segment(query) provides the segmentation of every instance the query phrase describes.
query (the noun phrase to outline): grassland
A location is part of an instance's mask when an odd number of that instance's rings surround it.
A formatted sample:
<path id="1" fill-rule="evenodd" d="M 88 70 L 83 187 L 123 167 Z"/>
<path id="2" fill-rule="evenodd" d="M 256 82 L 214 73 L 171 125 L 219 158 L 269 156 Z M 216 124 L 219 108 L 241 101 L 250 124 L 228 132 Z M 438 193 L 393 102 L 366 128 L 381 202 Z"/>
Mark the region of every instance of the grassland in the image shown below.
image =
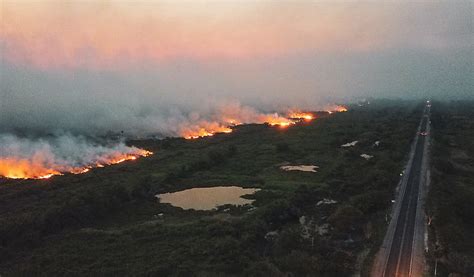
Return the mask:
<path id="1" fill-rule="evenodd" d="M 412 102 L 390 101 L 374 101 L 369 105 L 351 107 L 348 112 L 330 115 L 320 112 L 317 119 L 284 129 L 263 125 L 246 125 L 236 127 L 233 133 L 195 140 L 171 139 L 130 141 L 134 145 L 156 152 L 153 156 L 135 161 L 98 169 L 82 175 L 64 175 L 45 180 L 0 180 L 0 275 L 140 275 L 163 276 L 282 276 L 289 273 L 299 276 L 347 276 L 357 271 L 365 274 L 384 234 L 388 209 L 421 115 L 422 106 Z M 234 185 L 262 188 L 253 197 L 255 207 L 227 207 L 212 211 L 183 210 L 157 201 L 153 195 L 193 187 Z M 284 163 L 319 165 L 318 173 L 280 171 L 278 166 Z M 325 198 L 337 200 L 337 204 L 316 206 L 317 202 Z M 359 140 L 355 147 L 341 148 L 342 144 Z M 363 153 L 374 155 L 369 161 L 359 156 Z M 380 146 L 374 146 L 374 141 L 380 141 Z"/>
<path id="2" fill-rule="evenodd" d="M 429 228 L 431 245 L 429 256 L 432 266 L 432 273 L 437 260 L 437 272 L 438 276 L 470 276 L 474 275 L 474 138 L 474 102 L 469 102 L 434 103 L 432 110 L 433 138 L 431 174 L 431 184 L 428 202 L 428 213 L 432 220 Z"/>

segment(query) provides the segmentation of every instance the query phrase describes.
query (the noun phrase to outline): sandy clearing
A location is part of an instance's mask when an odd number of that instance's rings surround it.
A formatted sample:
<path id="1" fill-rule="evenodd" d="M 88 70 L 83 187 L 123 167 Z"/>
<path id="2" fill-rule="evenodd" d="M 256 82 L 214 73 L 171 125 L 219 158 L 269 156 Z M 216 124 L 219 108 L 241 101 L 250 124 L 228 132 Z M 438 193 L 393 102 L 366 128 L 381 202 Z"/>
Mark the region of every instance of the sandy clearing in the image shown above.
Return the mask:
<path id="1" fill-rule="evenodd" d="M 341 145 L 341 147 L 351 147 L 355 146 L 358 142 L 357 140 L 355 141 Z"/>
<path id="2" fill-rule="evenodd" d="M 360 156 L 365 159 L 368 160 L 374 157 L 371 155 L 365 154 L 361 154 Z"/>
<path id="3" fill-rule="evenodd" d="M 296 171 L 313 172 L 317 172 L 317 170 L 315 170 L 319 168 L 319 166 L 313 165 L 298 165 L 292 166 L 288 165 L 286 166 L 282 166 L 279 168 L 285 171 Z"/>

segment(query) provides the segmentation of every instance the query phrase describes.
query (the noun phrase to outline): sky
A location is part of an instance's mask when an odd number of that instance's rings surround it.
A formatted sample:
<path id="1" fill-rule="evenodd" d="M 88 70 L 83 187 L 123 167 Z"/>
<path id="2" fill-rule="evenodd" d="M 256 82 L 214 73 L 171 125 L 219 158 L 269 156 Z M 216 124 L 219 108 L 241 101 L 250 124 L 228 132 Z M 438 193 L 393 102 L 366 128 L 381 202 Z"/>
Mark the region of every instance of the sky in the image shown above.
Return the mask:
<path id="1" fill-rule="evenodd" d="M 0 0 L 0 68 L 0 132 L 28 131 L 95 133 L 122 130 L 136 134 L 159 133 L 173 135 L 179 132 L 177 126 L 205 119 L 211 120 L 224 110 L 233 109 L 238 113 L 248 111 L 280 111 L 290 108 L 315 109 L 331 103 L 350 101 L 361 97 L 466 99 L 473 98 L 474 4 L 470 1 L 228 1 L 195 0 L 191 1 L 59 0 Z"/>

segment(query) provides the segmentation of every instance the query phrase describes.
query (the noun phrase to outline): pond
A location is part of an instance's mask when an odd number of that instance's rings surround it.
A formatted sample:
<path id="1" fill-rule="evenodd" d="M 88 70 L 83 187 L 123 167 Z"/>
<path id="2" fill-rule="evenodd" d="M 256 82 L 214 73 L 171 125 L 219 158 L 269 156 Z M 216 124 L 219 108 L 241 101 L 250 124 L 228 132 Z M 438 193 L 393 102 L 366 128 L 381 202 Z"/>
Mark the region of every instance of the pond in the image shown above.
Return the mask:
<path id="1" fill-rule="evenodd" d="M 193 188 L 171 193 L 159 194 L 155 196 L 160 200 L 161 203 L 168 203 L 176 207 L 179 207 L 184 209 L 207 210 L 211 210 L 219 206 L 227 204 L 236 205 L 241 205 L 250 204 L 255 200 L 242 198 L 241 196 L 249 194 L 253 194 L 260 189 L 252 188 L 244 188 L 236 186 L 227 186 L 225 187 L 221 186 L 219 187 Z"/>

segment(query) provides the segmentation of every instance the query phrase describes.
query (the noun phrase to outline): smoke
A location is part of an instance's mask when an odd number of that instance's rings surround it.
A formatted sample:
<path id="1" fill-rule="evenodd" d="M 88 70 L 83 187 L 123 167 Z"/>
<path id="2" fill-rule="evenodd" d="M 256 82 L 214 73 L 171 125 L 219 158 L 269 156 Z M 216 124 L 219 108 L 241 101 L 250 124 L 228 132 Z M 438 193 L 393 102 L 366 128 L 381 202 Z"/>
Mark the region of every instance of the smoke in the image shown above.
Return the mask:
<path id="1" fill-rule="evenodd" d="M 218 2 L 197 1 L 185 4 L 166 1 L 162 3 L 93 2 L 63 3 L 51 0 L 25 4 L 9 1 L 2 6 L 3 21 L 0 30 L 1 77 L 0 92 L 0 132 L 33 132 L 41 134 L 63 130 L 79 134 L 99 134 L 124 131 L 129 136 L 141 136 L 150 134 L 179 135 L 184 126 L 193 126 L 200 121 L 215 122 L 218 111 L 228 112 L 238 105 L 244 122 L 256 120 L 255 113 L 283 112 L 290 108 L 317 109 L 325 105 L 361 97 L 421 98 L 438 97 L 449 99 L 472 97 L 473 42 L 472 3 L 460 1 L 453 3 L 350 3 L 282 3 L 278 1 L 266 1 L 262 3 Z"/>
<path id="2" fill-rule="evenodd" d="M 193 128 L 206 122 L 227 125 L 230 118 L 241 123 L 262 123 L 267 115 L 277 112 L 284 113 L 290 108 L 311 109 L 323 108 L 328 100 L 324 100 L 316 94 L 308 94 L 305 101 L 300 100 L 301 96 L 279 93 L 268 93 L 273 89 L 267 88 L 259 93 L 252 93 L 257 88 L 250 84 L 235 86 L 221 84 L 210 76 L 203 76 L 197 81 L 197 73 L 179 77 L 188 83 L 186 87 L 161 75 L 156 77 L 144 72 L 124 75 L 119 73 L 89 72 L 64 73 L 27 70 L 5 63 L 4 80 L 2 86 L 0 132 L 12 132 L 43 135 L 60 131 L 66 131 L 77 134 L 100 135 L 123 132 L 128 137 L 140 137 L 152 135 L 165 136 L 181 136 L 184 130 Z M 208 80 L 209 84 L 203 84 L 204 80 Z"/>
<path id="3" fill-rule="evenodd" d="M 90 167 L 99 167 L 120 162 L 129 159 L 134 159 L 140 156 L 144 156 L 149 154 L 148 152 L 137 148 L 127 146 L 122 142 L 100 144 L 84 137 L 65 134 L 35 139 L 18 137 L 10 134 L 0 134 L 0 176 L 6 176 L 12 178 L 42 178 L 47 177 L 65 172 L 78 173 L 86 172 Z"/>
<path id="4" fill-rule="evenodd" d="M 56 1 L 41 1 L 27 4 L 16 1 L 8 1 L 0 7 L 3 21 L 0 30 L 0 126 L 2 158 L 13 157 L 37 164 L 33 157 L 46 167 L 53 165 L 57 170 L 94 163 L 108 151 L 128 153 L 132 150 L 119 144 L 104 146 L 89 138 L 122 133 L 125 137 L 168 136 L 192 137 L 227 130 L 229 124 L 241 123 L 284 122 L 288 110 L 318 110 L 330 105 L 366 97 L 411 98 L 416 99 L 434 97 L 446 99 L 473 98 L 472 3 L 468 1 L 422 3 L 400 2 L 380 3 L 324 2 L 284 3 L 277 1 L 252 2 L 224 1 L 219 3 L 166 1 L 158 3 L 94 2 L 60 3 Z M 17 147 L 13 148 L 12 140 L 17 140 Z"/>

